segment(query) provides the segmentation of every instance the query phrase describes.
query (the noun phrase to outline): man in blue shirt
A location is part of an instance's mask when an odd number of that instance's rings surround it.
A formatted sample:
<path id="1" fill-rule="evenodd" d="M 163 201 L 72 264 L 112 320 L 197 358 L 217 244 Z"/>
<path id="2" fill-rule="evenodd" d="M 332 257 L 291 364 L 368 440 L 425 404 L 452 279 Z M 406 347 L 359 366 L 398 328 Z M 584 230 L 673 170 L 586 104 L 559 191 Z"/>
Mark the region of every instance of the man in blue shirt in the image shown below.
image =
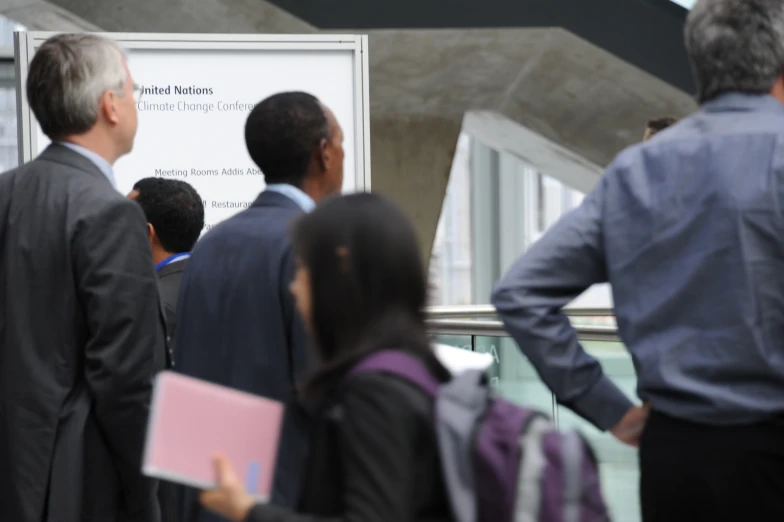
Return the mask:
<path id="1" fill-rule="evenodd" d="M 702 109 L 647 141 L 623 151 L 579 208 L 566 215 L 512 267 L 496 287 L 492 299 L 505 326 L 559 400 L 602 430 L 609 430 L 622 441 L 640 447 L 643 522 L 726 521 L 781 522 L 784 518 L 784 195 L 784 5 L 780 0 L 700 0 L 689 14 L 685 34 Z M 632 355 L 638 375 L 638 394 L 646 406 L 635 406 L 604 374 L 598 362 L 585 352 L 561 308 L 594 283 L 611 282 L 619 333 Z"/>
<path id="2" fill-rule="evenodd" d="M 183 279 L 177 314 L 176 368 L 184 374 L 280 401 L 288 405 L 281 435 L 272 502 L 288 507 L 296 504 L 306 451 L 310 425 L 307 413 L 297 404 L 294 384 L 306 368 L 308 351 L 306 335 L 289 290 L 295 268 L 289 233 L 292 221 L 315 206 L 316 202 L 340 191 L 343 179 L 343 133 L 333 113 L 313 96 L 299 91 L 275 94 L 259 103 L 249 115 L 245 129 L 246 144 L 251 158 L 263 173 L 267 186 L 249 208 L 219 224 L 204 235 L 194 248 Z M 220 520 L 208 512 L 194 513 L 193 509 L 199 509 L 195 492 L 189 490 L 183 503 L 183 522 Z"/>

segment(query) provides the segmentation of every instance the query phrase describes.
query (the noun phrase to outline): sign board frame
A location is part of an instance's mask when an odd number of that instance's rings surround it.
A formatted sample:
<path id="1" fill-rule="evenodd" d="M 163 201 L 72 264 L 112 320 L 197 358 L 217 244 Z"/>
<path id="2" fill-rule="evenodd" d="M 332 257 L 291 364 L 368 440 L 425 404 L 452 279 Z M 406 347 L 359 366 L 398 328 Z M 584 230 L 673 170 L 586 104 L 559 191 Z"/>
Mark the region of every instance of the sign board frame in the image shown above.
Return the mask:
<path id="1" fill-rule="evenodd" d="M 109 33 L 101 32 L 96 34 L 114 40 L 124 49 L 165 50 L 245 51 L 252 50 L 289 51 L 345 51 L 354 53 L 354 148 L 356 172 L 356 192 L 369 191 L 371 183 L 370 164 L 370 143 L 368 39 L 367 35 L 316 34 L 308 35 L 260 34 L 227 34 Z M 27 101 L 25 86 L 29 64 L 37 48 L 47 39 L 59 33 L 55 32 L 32 31 L 14 33 L 14 45 L 16 72 L 18 144 L 20 164 L 30 161 L 37 150 L 37 128 L 36 121 Z"/>

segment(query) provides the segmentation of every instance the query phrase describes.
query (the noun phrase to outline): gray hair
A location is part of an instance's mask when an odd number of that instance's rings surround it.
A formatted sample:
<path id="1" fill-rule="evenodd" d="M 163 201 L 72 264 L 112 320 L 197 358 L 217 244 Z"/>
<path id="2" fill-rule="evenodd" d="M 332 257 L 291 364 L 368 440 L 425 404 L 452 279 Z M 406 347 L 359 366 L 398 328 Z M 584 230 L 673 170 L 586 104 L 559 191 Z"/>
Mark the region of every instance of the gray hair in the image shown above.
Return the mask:
<path id="1" fill-rule="evenodd" d="M 47 39 L 38 49 L 29 66 L 26 84 L 26 91 L 28 102 L 45 135 L 54 140 L 86 132 L 94 126 L 98 118 L 100 98 L 109 89 L 123 94 L 128 75 L 124 65 L 124 53 L 116 43 L 100 36 L 89 34 L 60 34 Z"/>
<path id="2" fill-rule="evenodd" d="M 698 92 L 698 100 L 702 103 L 729 92 L 739 92 L 751 94 L 765 94 L 770 92 L 776 81 L 784 72 L 784 0 L 698 0 L 688 15 L 685 27 L 685 41 L 694 74 Z"/>

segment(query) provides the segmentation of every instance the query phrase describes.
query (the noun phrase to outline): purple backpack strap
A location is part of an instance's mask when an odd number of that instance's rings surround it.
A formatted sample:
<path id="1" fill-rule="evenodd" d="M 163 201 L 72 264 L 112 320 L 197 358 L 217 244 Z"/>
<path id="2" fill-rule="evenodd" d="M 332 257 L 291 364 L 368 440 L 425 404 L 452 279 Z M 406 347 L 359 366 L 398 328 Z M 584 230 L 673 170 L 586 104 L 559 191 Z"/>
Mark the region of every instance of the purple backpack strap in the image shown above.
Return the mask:
<path id="1" fill-rule="evenodd" d="M 392 374 L 407 380 L 416 385 L 432 397 L 437 396 L 440 385 L 439 381 L 430 373 L 421 361 L 412 356 L 396 350 L 383 350 L 370 355 L 364 359 L 351 369 L 348 374 L 349 377 L 360 373 L 379 372 Z"/>

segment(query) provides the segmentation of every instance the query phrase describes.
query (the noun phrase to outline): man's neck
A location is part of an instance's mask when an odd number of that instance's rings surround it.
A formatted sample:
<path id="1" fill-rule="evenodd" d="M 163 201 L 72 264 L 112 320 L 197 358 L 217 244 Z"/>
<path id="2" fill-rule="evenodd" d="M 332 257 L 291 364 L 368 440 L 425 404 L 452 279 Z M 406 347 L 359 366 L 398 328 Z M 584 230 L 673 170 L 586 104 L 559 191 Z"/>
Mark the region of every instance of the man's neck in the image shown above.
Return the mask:
<path id="1" fill-rule="evenodd" d="M 303 181 L 302 186 L 298 187 L 313 200 L 317 205 L 330 194 L 326 193 L 325 187 L 311 176 L 307 176 Z"/>
<path id="2" fill-rule="evenodd" d="M 175 255 L 175 253 L 162 250 L 163 249 L 153 248 L 153 261 L 156 266 L 171 256 Z"/>

